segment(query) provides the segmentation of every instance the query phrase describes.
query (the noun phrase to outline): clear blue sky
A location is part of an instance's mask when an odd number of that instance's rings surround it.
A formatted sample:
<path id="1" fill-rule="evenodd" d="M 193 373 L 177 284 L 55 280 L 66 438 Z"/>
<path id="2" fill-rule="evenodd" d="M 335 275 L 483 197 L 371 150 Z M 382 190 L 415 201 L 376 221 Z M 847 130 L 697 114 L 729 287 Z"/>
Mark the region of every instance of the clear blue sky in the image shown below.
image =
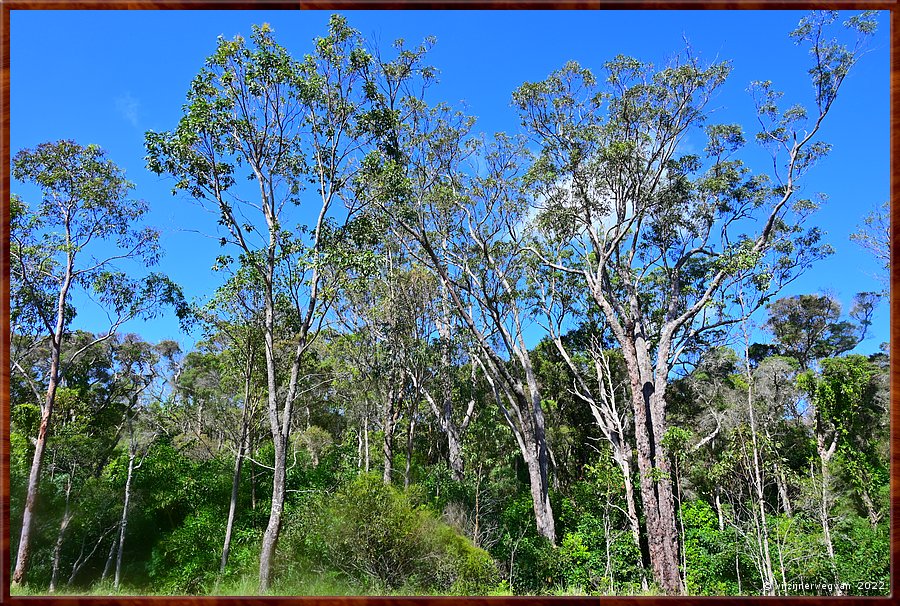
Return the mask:
<path id="1" fill-rule="evenodd" d="M 149 173 L 143 164 L 145 130 L 167 131 L 176 125 L 189 83 L 214 50 L 217 36 L 249 35 L 251 24 L 271 23 L 278 41 L 297 58 L 310 51 L 313 38 L 325 33 L 328 11 L 11 11 L 11 152 L 62 138 L 101 145 L 136 185 L 135 195 L 151 203 L 148 223 L 161 229 L 166 254 L 158 268 L 171 276 L 191 299 L 209 295 L 223 278 L 209 271 L 220 249 L 214 237 L 215 218 L 182 196 L 171 196 L 172 180 Z M 510 104 L 511 92 L 524 82 L 539 80 L 571 59 L 600 72 L 603 62 L 621 53 L 659 64 L 684 47 L 685 40 L 706 60 L 732 60 L 734 72 L 714 103 L 716 122 L 739 122 L 752 129 L 753 105 L 746 89 L 750 81 L 768 79 L 785 92 L 785 103 L 812 103 L 806 51 L 793 45 L 787 36 L 804 13 L 791 11 L 548 11 L 351 11 L 344 13 L 355 28 L 384 47 L 400 36 L 412 44 L 431 34 L 438 39 L 429 61 L 442 72 L 433 96 L 452 104 L 465 103 L 468 112 L 478 117 L 477 130 L 516 132 L 519 123 Z M 805 180 L 804 195 L 825 191 L 831 199 L 815 218 L 837 252 L 792 285 L 787 294 L 831 291 L 849 308 L 854 292 L 879 289 L 877 264 L 848 238 L 865 214 L 889 197 L 889 14 L 883 13 L 870 52 L 850 75 L 821 134 L 835 149 Z M 172 315 L 145 323 L 133 323 L 126 328 L 152 341 L 172 337 L 188 348 L 195 338 L 181 334 Z M 874 334 L 859 350 L 867 353 L 888 339 L 888 307 L 884 303 L 875 319 Z M 83 305 L 75 325 L 99 331 L 103 316 Z M 33 200 L 34 191 L 13 181 L 12 191 Z M 762 172 L 768 167 L 759 162 L 753 168 Z"/>

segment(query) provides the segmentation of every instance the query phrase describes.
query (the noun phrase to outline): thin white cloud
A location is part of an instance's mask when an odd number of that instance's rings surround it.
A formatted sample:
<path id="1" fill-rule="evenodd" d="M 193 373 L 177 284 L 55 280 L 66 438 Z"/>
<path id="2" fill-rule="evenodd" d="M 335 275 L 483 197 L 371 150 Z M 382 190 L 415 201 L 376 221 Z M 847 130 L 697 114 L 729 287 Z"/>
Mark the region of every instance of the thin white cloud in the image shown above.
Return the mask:
<path id="1" fill-rule="evenodd" d="M 121 116 L 135 127 L 138 127 L 138 115 L 140 107 L 140 103 L 138 99 L 134 98 L 128 91 L 123 95 L 118 96 L 115 100 L 116 109 Z"/>

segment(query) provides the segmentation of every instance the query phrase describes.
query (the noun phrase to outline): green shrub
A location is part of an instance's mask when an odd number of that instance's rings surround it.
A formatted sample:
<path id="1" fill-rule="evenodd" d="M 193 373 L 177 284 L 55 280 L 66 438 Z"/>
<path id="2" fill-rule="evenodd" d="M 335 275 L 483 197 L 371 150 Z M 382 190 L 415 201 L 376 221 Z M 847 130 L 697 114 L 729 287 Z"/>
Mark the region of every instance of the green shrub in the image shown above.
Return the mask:
<path id="1" fill-rule="evenodd" d="M 193 594 L 201 593 L 204 587 L 212 586 L 218 571 L 219 559 L 216 555 L 220 555 L 224 536 L 224 521 L 217 511 L 204 509 L 188 516 L 178 528 L 159 542 L 153 550 L 148 568 L 150 577 L 155 589 L 164 593 Z"/>
<path id="2" fill-rule="evenodd" d="M 849 585 L 845 592 L 849 595 L 887 595 L 890 590 L 890 534 L 888 525 L 885 521 L 873 528 L 866 518 L 852 518 L 835 528 L 835 539 L 836 563 L 840 581 Z"/>
<path id="3" fill-rule="evenodd" d="M 309 566 L 318 567 L 322 573 L 338 570 L 350 583 L 364 586 L 374 593 L 404 591 L 468 594 L 482 594 L 493 590 L 499 582 L 499 575 L 491 557 L 423 507 L 414 507 L 404 494 L 382 482 L 374 473 L 358 477 L 331 496 L 310 496 L 306 506 L 292 514 L 285 538 L 285 546 Z"/>

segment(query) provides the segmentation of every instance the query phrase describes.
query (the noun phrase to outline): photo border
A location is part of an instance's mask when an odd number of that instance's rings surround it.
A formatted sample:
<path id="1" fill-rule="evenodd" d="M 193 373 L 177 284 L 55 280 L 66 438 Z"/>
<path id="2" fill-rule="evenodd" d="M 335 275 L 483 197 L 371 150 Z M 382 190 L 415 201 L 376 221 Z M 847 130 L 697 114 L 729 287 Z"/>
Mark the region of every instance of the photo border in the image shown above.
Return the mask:
<path id="1" fill-rule="evenodd" d="M 265 596 L 10 596 L 9 572 L 10 554 L 9 436 L 10 424 L 9 380 L 10 332 L 9 322 L 10 250 L 10 10 L 411 10 L 786 10 L 825 9 L 848 10 L 875 9 L 890 12 L 890 200 L 896 200 L 900 189 L 900 121 L 897 102 L 900 86 L 900 0 L 855 1 L 765 0 L 479 0 L 27 0 L 0 0 L 0 163 L 0 340 L 0 441 L 0 603 L 40 606 L 95 604 L 99 606 L 235 605 L 264 606 L 303 604 L 322 606 L 365 606 L 411 605 L 446 606 L 477 605 L 484 606 L 552 604 L 570 606 L 596 600 L 610 606 L 673 604 L 731 605 L 735 600 L 752 606 L 776 602 L 799 606 L 838 601 L 842 604 L 878 606 L 891 603 L 900 586 L 896 568 L 900 552 L 900 410 L 897 399 L 900 392 L 900 320 L 894 312 L 900 302 L 900 262 L 891 264 L 890 279 L 890 508 L 890 596 L 789 596 L 785 597 L 677 596 L 613 596 L 607 597 L 545 596 L 438 597 L 360 596 L 353 597 Z M 891 260 L 900 258 L 900 204 L 891 204 Z"/>

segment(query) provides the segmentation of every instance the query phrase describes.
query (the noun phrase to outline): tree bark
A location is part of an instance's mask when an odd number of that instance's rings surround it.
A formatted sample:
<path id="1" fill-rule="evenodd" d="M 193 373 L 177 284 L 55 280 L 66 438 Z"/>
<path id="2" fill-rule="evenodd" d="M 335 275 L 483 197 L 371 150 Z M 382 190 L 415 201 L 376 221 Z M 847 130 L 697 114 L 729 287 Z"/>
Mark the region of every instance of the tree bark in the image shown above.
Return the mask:
<path id="1" fill-rule="evenodd" d="M 57 301 L 56 320 L 51 341 L 51 356 L 47 390 L 42 412 L 32 463 L 29 474 L 23 518 L 15 567 L 12 578 L 12 584 L 21 585 L 24 580 L 30 554 L 31 527 L 38 496 L 40 472 L 50 428 L 51 416 L 60 379 L 60 365 L 65 325 L 65 309 L 68 293 L 72 283 L 74 267 L 74 250 L 67 253 L 66 269 Z M 69 238 L 69 230 L 67 222 L 67 241 Z"/>
<path id="2" fill-rule="evenodd" d="M 462 454 L 462 446 L 459 438 L 454 431 L 447 431 L 448 447 L 448 463 L 451 473 L 452 479 L 457 482 L 462 482 L 464 478 L 464 462 Z"/>
<path id="3" fill-rule="evenodd" d="M 544 449 L 543 456 L 539 452 L 525 459 L 529 475 L 532 499 L 538 533 L 555 544 L 555 524 L 549 498 L 548 481 L 548 458 Z"/>
<path id="4" fill-rule="evenodd" d="M 285 495 L 286 463 L 286 445 L 280 440 L 276 440 L 272 498 L 269 520 L 262 541 L 260 560 L 260 593 L 264 594 L 269 588 L 272 561 L 280 532 Z"/>
<path id="5" fill-rule="evenodd" d="M 296 395 L 302 357 L 306 349 L 309 324 L 315 304 L 315 280 L 308 314 L 300 331 L 290 368 L 290 376 L 282 408 L 279 412 L 274 337 L 275 331 L 274 322 L 275 316 L 273 291 L 275 259 L 275 229 L 273 212 L 269 211 L 266 218 L 269 224 L 270 236 L 265 283 L 265 328 L 264 333 L 268 396 L 268 414 L 274 449 L 273 488 L 269 520 L 261 544 L 259 576 L 259 594 L 265 594 L 270 587 L 272 562 L 280 533 L 286 492 L 286 467 L 294 399 Z M 269 202 L 263 192 L 264 208 L 268 209 Z"/>
<path id="6" fill-rule="evenodd" d="M 831 534 L 829 512 L 830 490 L 829 491 L 830 475 L 828 469 L 828 465 L 831 457 L 834 451 L 834 442 L 828 450 L 824 446 L 824 439 L 818 439 L 818 451 L 820 459 L 821 473 L 820 477 L 821 483 L 821 495 L 819 512 L 820 516 L 820 521 L 823 532 L 823 537 L 830 562 L 834 578 L 835 586 L 834 595 L 842 595 Z"/>
<path id="7" fill-rule="evenodd" d="M 413 453 L 414 434 L 416 422 L 416 415 L 411 411 L 407 434 L 406 449 L 406 458 L 404 474 L 404 490 L 409 488 L 411 472 L 411 464 Z"/>
<path id="8" fill-rule="evenodd" d="M 21 585 L 24 581 L 30 555 L 31 533 L 34 512 L 38 498 L 40 474 L 48 437 L 52 412 L 59 383 L 60 354 L 62 337 L 62 327 L 58 323 L 59 333 L 53 338 L 50 371 L 50 377 L 45 402 L 43 406 L 37 439 L 34 443 L 35 447 L 32 463 L 29 474 L 22 524 L 15 567 L 12 578 L 13 584 Z"/>
<path id="9" fill-rule="evenodd" d="M 383 481 L 385 485 L 390 485 L 392 481 L 393 467 L 393 441 L 395 425 L 393 419 L 394 419 L 393 402 L 390 395 L 385 405 L 385 410 L 383 420 Z"/>
<path id="10" fill-rule="evenodd" d="M 532 373 L 525 372 L 533 383 L 530 403 L 525 400 L 523 390 L 514 388 L 507 383 L 501 383 L 509 406 L 504 405 L 498 384 L 488 366 L 495 368 L 496 364 L 489 360 L 487 364 L 478 358 L 484 371 L 486 379 L 491 386 L 497 403 L 517 442 L 528 472 L 534 512 L 538 533 L 546 538 L 554 545 L 556 544 L 555 524 L 551 504 L 549 499 L 548 456 L 543 414 L 540 405 L 540 396 Z M 521 422 L 514 421 L 513 415 Z"/>
<path id="11" fill-rule="evenodd" d="M 385 397 L 382 420 L 383 436 L 383 455 L 384 459 L 383 466 L 383 481 L 386 486 L 392 484 L 393 468 L 394 444 L 394 435 L 401 415 L 400 396 L 400 389 L 396 384 L 389 387 L 386 393 Z"/>
<path id="12" fill-rule="evenodd" d="M 65 510 L 61 521 L 57 537 L 53 551 L 51 577 L 48 592 L 53 593 L 56 591 L 61 553 L 66 531 L 73 516 L 70 507 L 70 497 L 72 485 L 71 471 L 67 481 L 66 487 Z"/>
<path id="13" fill-rule="evenodd" d="M 720 494 L 721 488 L 716 484 L 715 493 L 715 505 L 717 514 L 718 522 L 718 527 L 720 532 L 724 531 L 724 518 L 721 501 Z"/>
<path id="14" fill-rule="evenodd" d="M 252 355 L 248 362 L 248 376 L 246 377 L 244 407 L 242 412 L 240 441 L 235 463 L 233 475 L 229 509 L 219 571 L 219 580 L 224 575 L 228 560 L 239 491 L 241 472 L 247 438 L 249 422 L 249 400 L 250 382 L 249 369 L 252 365 Z"/>
<path id="15" fill-rule="evenodd" d="M 257 473 L 255 465 L 251 465 L 250 472 L 251 503 L 251 509 L 255 510 L 257 506 L 256 486 L 257 484 Z M 248 437 L 248 451 L 251 457 L 255 457 L 256 454 L 254 450 L 253 441 L 253 434 L 251 431 Z"/>
<path id="16" fill-rule="evenodd" d="M 136 449 L 132 447 L 129 457 L 123 508 L 120 524 L 114 579 L 114 589 L 118 590 L 120 586 L 121 576 L 121 569 L 123 557 L 123 550 L 129 510 L 133 475 L 135 467 L 134 463 L 136 456 Z"/>
<path id="17" fill-rule="evenodd" d="M 866 509 L 869 520 L 872 527 L 875 528 L 880 520 L 881 517 L 877 510 L 867 488 L 863 487 L 859 489 L 861 499 Z"/>
<path id="18" fill-rule="evenodd" d="M 649 556 L 655 579 L 662 590 L 669 594 L 683 594 L 684 588 L 679 571 L 678 542 L 672 485 L 668 461 L 659 442 L 665 434 L 665 428 L 663 395 L 651 379 L 651 372 L 646 372 L 643 378 L 630 364 L 628 369 L 631 382 L 632 399 L 635 421 L 635 435 L 641 494 L 646 521 Z M 631 357 L 637 362 L 636 352 L 632 350 Z"/>
<path id="19" fill-rule="evenodd" d="M 783 511 L 788 517 L 792 517 L 792 507 L 789 495 L 787 489 L 787 483 L 784 471 L 778 463 L 774 463 L 776 483 Z"/>
<path id="20" fill-rule="evenodd" d="M 115 558 L 116 550 L 118 543 L 117 537 L 113 536 L 107 558 L 101 576 L 101 582 L 107 578 L 111 570 Z M 116 526 L 117 528 L 121 524 L 121 520 Z"/>
<path id="21" fill-rule="evenodd" d="M 384 427 L 383 457 L 384 461 L 383 466 L 383 481 L 385 485 L 390 485 L 393 471 L 393 428 Z"/>

